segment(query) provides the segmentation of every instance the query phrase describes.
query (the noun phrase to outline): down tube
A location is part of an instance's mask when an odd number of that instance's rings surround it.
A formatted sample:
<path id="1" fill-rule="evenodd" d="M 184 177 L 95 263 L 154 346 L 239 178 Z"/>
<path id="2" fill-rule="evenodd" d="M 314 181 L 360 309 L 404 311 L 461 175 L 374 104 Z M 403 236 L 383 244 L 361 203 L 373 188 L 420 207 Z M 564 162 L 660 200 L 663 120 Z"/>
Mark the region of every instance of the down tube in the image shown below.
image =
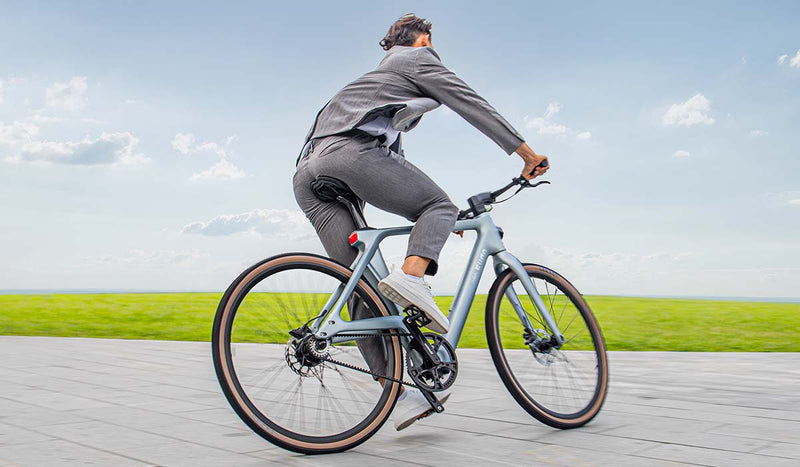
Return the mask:
<path id="1" fill-rule="evenodd" d="M 508 266 L 517 276 L 531 300 L 545 321 L 547 325 L 559 341 L 559 344 L 563 344 L 564 338 L 543 301 L 524 267 L 517 258 L 507 251 L 502 251 L 495 256 L 496 260 Z"/>
<path id="2" fill-rule="evenodd" d="M 450 322 L 450 331 L 444 336 L 454 348 L 457 348 L 468 315 L 489 254 L 489 250 L 482 242 L 478 241 L 474 246 L 467 264 L 468 268 L 462 277 L 451 307 L 448 318 Z"/>

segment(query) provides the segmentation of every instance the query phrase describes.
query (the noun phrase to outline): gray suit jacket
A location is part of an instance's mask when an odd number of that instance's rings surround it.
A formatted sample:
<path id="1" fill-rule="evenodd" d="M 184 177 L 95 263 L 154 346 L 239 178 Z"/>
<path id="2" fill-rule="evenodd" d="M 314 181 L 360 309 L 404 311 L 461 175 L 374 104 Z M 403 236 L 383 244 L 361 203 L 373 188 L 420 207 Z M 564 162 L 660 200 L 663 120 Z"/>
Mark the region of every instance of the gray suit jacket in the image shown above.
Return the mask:
<path id="1" fill-rule="evenodd" d="M 508 155 L 515 151 L 524 140 L 516 130 L 483 98 L 442 64 L 435 51 L 428 47 L 393 46 L 376 68 L 346 86 L 334 96 L 318 114 L 304 142 L 352 130 L 377 117 L 391 118 L 391 126 L 398 131 L 408 131 L 416 126 L 424 113 L 444 104 L 457 113 L 500 146 Z"/>

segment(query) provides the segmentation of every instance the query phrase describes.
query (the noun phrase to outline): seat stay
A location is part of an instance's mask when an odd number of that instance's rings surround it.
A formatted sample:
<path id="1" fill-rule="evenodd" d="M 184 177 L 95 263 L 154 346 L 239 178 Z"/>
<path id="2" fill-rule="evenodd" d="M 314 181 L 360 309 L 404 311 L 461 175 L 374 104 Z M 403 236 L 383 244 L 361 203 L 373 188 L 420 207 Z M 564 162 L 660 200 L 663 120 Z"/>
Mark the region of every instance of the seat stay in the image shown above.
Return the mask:
<path id="1" fill-rule="evenodd" d="M 378 248 L 368 264 L 364 274 L 364 279 L 377 290 L 378 283 L 390 273 L 386 264 L 380 248 Z M 392 303 L 397 310 L 397 314 L 401 314 L 401 309 Z M 351 267 L 352 268 L 356 261 L 358 261 L 358 256 Z"/>
<path id="2" fill-rule="evenodd" d="M 337 303 L 342 295 L 345 285 L 340 283 L 336 287 L 336 288 L 326 302 L 321 311 L 319 315 L 315 318 L 313 322 L 309 327 L 312 332 L 316 332 L 329 314 L 329 310 Z"/>

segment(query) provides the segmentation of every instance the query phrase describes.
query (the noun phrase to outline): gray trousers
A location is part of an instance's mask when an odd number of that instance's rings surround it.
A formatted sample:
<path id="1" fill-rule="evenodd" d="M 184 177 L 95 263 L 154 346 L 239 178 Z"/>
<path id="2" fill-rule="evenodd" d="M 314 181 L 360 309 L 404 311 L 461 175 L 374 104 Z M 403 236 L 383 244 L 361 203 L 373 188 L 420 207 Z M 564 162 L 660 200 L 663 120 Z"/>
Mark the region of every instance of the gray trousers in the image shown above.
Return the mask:
<path id="1" fill-rule="evenodd" d="M 349 245 L 347 239 L 356 227 L 347 209 L 338 202 L 325 203 L 316 198 L 310 188 L 310 183 L 316 176 L 323 175 L 334 177 L 346 183 L 361 200 L 380 209 L 402 216 L 415 223 L 410 235 L 406 256 L 419 256 L 433 260 L 426 273 L 432 275 L 437 271 L 439 254 L 454 226 L 458 210 L 443 190 L 418 168 L 371 136 L 359 133 L 353 136 L 333 136 L 315 140 L 309 153 L 300 160 L 294 178 L 294 189 L 296 200 L 317 231 L 325 249 L 330 257 L 348 265 L 354 260 L 357 250 Z"/>
<path id="2" fill-rule="evenodd" d="M 337 202 L 321 202 L 311 191 L 310 185 L 316 176 L 323 175 L 334 177 L 346 183 L 359 199 L 378 208 L 404 217 L 415 224 L 410 235 L 406 256 L 415 255 L 433 260 L 425 273 L 433 275 L 437 272 L 439 254 L 454 226 L 458 210 L 444 191 L 419 169 L 369 135 L 359 134 L 347 136 L 330 136 L 313 141 L 311 150 L 299 162 L 293 181 L 296 200 L 316 230 L 329 257 L 349 266 L 357 255 L 357 250 L 349 245 L 348 237 L 357 228 L 347 208 Z M 373 371 L 386 366 L 382 350 L 375 348 L 372 342 L 380 339 L 358 339 L 359 348 Z M 371 312 L 363 306 L 351 311 L 353 319 L 372 317 Z"/>

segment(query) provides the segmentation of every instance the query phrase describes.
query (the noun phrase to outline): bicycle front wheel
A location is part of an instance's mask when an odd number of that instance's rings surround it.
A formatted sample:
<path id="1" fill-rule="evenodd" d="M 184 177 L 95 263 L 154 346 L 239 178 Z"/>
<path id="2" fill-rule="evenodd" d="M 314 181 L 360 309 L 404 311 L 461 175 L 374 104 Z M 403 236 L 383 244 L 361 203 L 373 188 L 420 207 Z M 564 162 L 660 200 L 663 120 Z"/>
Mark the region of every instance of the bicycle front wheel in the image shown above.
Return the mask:
<path id="1" fill-rule="evenodd" d="M 288 331 L 301 329 L 330 307 L 331 296 L 340 292 L 352 273 L 348 268 L 327 258 L 311 254 L 293 253 L 270 258 L 246 270 L 229 287 L 219 304 L 213 328 L 212 341 L 215 370 L 225 396 L 240 418 L 259 435 L 282 448 L 307 454 L 317 454 L 343 451 L 362 443 L 378 430 L 391 413 L 401 384 L 358 371 L 354 367 L 398 380 L 402 378 L 402 352 L 398 336 L 391 333 L 342 341 L 318 340 L 309 332 Z M 361 279 L 345 306 L 342 318 L 359 319 L 390 315 L 377 293 L 365 280 Z"/>
<path id="2" fill-rule="evenodd" d="M 510 270 L 501 273 L 492 286 L 487 300 L 485 324 L 490 352 L 497 370 L 506 387 L 519 405 L 538 420 L 553 427 L 564 429 L 582 426 L 596 416 L 605 400 L 608 384 L 608 363 L 604 340 L 599 326 L 588 305 L 578 291 L 564 278 L 554 271 L 539 265 L 527 264 L 524 266 L 565 340 L 564 344 L 557 349 L 548 343 L 552 334 L 543 317 L 529 299 L 517 275 Z M 531 327 L 527 329 L 514 307 L 514 302 L 522 307 Z"/>

